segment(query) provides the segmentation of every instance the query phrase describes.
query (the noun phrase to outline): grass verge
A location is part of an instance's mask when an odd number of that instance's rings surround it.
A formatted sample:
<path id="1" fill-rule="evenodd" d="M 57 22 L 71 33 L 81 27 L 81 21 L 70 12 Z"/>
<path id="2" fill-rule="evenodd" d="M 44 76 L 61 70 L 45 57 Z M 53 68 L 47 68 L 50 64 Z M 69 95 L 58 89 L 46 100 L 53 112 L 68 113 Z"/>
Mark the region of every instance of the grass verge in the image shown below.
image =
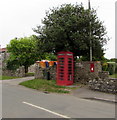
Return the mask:
<path id="1" fill-rule="evenodd" d="M 46 92 L 44 91 L 48 92 L 61 93 L 70 93 L 71 89 L 75 89 L 73 87 L 61 86 L 56 85 L 56 81 L 54 80 L 50 80 L 38 79 L 35 79 L 31 80 L 20 83 L 20 85 L 26 86 L 26 87 L 38 90 Z"/>
<path id="2" fill-rule="evenodd" d="M 34 73 L 26 73 L 25 75 L 26 77 L 30 76 L 34 76 Z"/>
<path id="3" fill-rule="evenodd" d="M 0 76 L 1 80 L 13 79 L 18 78 L 20 77 L 7 76 Z"/>
<path id="4" fill-rule="evenodd" d="M 112 74 L 114 75 L 110 75 L 111 78 L 117 78 L 117 74 Z"/>

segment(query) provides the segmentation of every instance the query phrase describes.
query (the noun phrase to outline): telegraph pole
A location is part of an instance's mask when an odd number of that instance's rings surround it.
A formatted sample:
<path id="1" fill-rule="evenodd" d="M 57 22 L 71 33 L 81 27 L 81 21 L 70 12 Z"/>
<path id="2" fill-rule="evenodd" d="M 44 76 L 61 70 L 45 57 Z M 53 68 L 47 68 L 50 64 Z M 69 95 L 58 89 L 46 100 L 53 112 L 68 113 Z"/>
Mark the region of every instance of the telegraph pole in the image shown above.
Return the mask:
<path id="1" fill-rule="evenodd" d="M 90 22 L 89 23 L 89 33 L 90 45 L 90 61 L 92 61 L 92 46 L 91 33 L 91 20 L 90 16 L 91 18 L 90 13 L 91 8 L 90 4 L 90 0 L 88 0 L 89 13 L 89 18 Z"/>

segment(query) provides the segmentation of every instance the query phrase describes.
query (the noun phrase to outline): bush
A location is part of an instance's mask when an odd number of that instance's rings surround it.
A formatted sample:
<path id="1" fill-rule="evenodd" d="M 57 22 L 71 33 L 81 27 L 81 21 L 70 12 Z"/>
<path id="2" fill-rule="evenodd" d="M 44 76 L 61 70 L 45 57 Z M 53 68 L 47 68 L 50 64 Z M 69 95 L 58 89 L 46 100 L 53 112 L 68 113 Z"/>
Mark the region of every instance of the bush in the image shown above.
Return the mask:
<path id="1" fill-rule="evenodd" d="M 116 62 L 115 69 L 115 74 L 117 74 L 117 64 Z"/>
<path id="2" fill-rule="evenodd" d="M 116 73 L 117 73 L 117 63 L 113 62 L 106 62 L 108 63 L 103 63 L 102 66 L 102 70 L 105 71 L 109 71 L 109 74 L 112 75 Z"/>
<path id="3" fill-rule="evenodd" d="M 107 63 L 103 63 L 102 66 L 102 70 L 104 71 L 108 71 L 108 64 Z"/>
<path id="4" fill-rule="evenodd" d="M 113 75 L 115 72 L 114 68 L 114 64 L 108 64 L 108 70 L 110 75 Z"/>

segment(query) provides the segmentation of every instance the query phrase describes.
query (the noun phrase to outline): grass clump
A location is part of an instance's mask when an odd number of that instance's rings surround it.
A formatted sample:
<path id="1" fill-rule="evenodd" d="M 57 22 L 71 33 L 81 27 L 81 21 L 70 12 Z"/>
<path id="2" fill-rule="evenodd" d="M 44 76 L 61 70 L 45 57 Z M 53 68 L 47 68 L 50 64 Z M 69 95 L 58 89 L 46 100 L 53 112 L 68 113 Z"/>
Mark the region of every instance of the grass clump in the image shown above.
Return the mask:
<path id="1" fill-rule="evenodd" d="M 55 80 L 51 80 L 37 79 L 32 79 L 34 80 L 25 81 L 19 84 L 25 86 L 26 86 L 26 87 L 38 90 L 46 92 L 44 91 L 48 92 L 61 93 L 70 93 L 71 89 L 74 89 L 72 87 L 62 86 L 60 86 L 56 85 L 56 81 Z"/>

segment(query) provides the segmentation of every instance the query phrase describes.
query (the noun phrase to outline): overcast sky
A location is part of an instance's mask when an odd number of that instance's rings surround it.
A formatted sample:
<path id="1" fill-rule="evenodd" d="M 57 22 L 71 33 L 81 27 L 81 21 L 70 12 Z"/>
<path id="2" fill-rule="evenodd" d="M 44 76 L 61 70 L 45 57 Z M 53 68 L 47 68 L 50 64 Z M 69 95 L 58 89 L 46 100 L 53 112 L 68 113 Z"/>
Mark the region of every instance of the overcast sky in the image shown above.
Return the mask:
<path id="1" fill-rule="evenodd" d="M 79 5 L 82 1 L 84 7 L 87 8 L 88 8 L 88 0 L 0 0 L 0 43 L 2 47 L 6 47 L 6 43 L 7 45 L 10 41 L 12 39 L 16 37 L 20 37 L 29 36 L 33 34 L 35 34 L 32 30 L 33 27 L 34 29 L 37 25 L 41 25 L 41 21 L 45 16 L 45 12 L 49 10 L 49 8 L 57 7 L 61 5 L 62 4 L 69 3 L 74 4 L 78 3 Z M 97 10 L 97 15 L 101 21 L 104 21 L 104 25 L 106 28 L 108 33 L 107 35 L 111 38 L 107 45 L 104 48 L 108 49 L 105 52 L 105 57 L 110 59 L 115 57 L 115 1 L 117 0 L 90 0 L 91 4 L 91 7 Z"/>

